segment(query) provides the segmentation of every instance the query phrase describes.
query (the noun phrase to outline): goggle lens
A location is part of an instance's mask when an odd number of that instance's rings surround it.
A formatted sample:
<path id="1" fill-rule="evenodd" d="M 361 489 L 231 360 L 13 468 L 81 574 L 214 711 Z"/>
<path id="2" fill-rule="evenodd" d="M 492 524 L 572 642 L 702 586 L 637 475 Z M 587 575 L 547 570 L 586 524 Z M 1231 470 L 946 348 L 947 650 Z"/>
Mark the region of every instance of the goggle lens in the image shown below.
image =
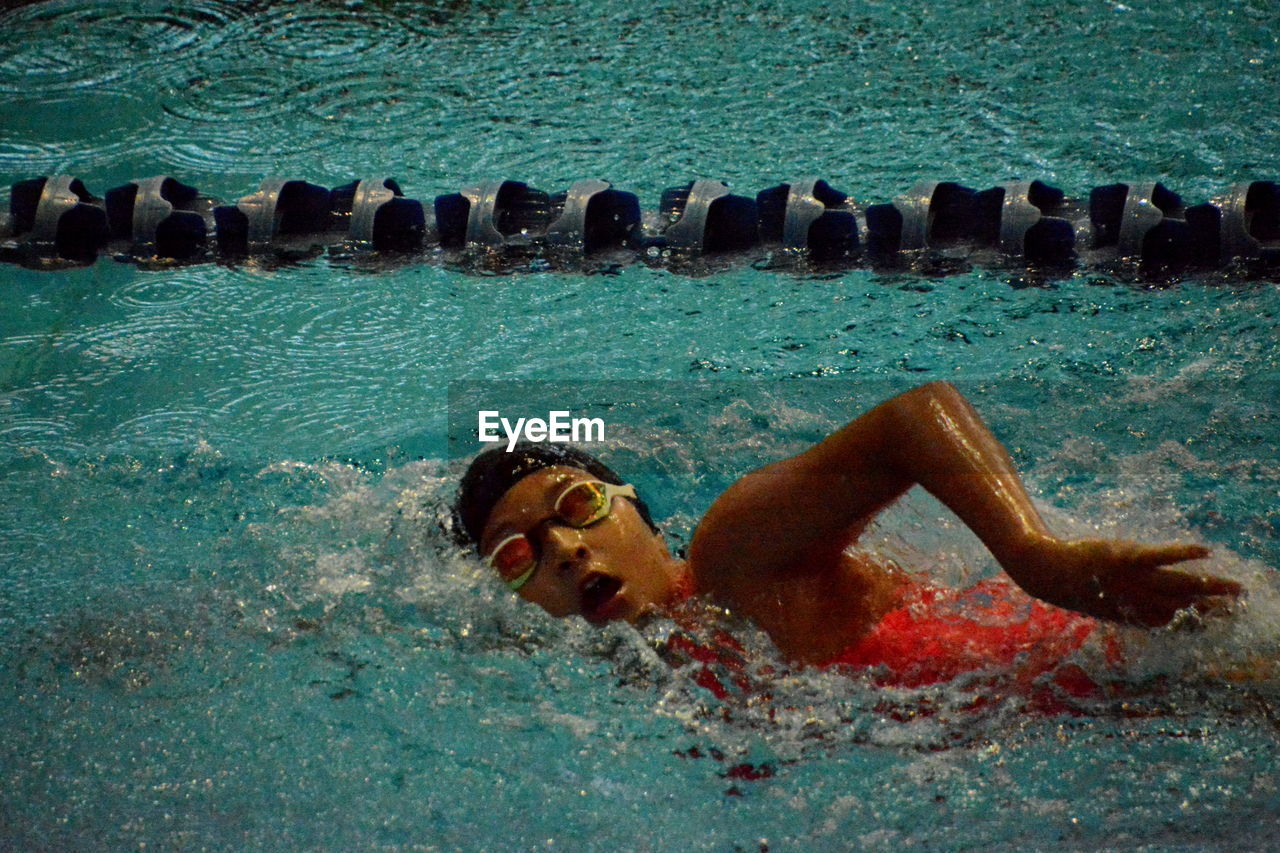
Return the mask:
<path id="1" fill-rule="evenodd" d="M 601 519 L 609 513 L 609 502 L 602 484 L 591 482 L 581 482 L 564 491 L 556 503 L 556 513 L 569 525 L 580 528 L 585 527 Z"/>
<path id="2" fill-rule="evenodd" d="M 518 580 L 536 564 L 537 560 L 532 542 L 522 534 L 511 537 L 499 544 L 490 558 L 490 562 L 504 580 L 510 584 Z"/>

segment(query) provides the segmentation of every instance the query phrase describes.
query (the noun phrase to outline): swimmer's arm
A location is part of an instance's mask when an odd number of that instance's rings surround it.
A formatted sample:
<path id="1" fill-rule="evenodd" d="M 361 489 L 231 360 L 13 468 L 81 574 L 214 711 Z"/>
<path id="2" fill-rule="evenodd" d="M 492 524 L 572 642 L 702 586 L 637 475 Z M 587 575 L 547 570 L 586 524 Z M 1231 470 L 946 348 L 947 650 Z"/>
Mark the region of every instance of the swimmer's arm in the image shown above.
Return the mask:
<path id="1" fill-rule="evenodd" d="M 1035 509 L 1007 453 L 955 387 L 941 381 L 916 388 L 875 407 L 800 456 L 757 470 L 733 486 L 714 504 L 695 535 L 690 552 L 696 571 L 701 565 L 729 589 L 781 571 L 807 571 L 838 564 L 839 554 L 878 513 L 917 483 L 943 502 L 980 538 L 1007 573 L 1029 593 L 1055 604 L 1100 617 L 1152 625 L 1166 623 L 1178 608 L 1201 604 L 1207 596 L 1238 594 L 1239 586 L 1231 582 L 1163 570 L 1160 566 L 1208 554 L 1199 546 L 1148 546 L 1108 540 L 1065 541 L 1053 535 Z"/>

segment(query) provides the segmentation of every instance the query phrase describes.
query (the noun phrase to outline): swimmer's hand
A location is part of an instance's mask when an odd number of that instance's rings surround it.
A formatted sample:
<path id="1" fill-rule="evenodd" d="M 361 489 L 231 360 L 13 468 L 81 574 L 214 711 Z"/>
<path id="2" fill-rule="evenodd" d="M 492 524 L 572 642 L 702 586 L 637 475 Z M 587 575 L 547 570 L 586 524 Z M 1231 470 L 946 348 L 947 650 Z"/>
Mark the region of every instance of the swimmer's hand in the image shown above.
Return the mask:
<path id="1" fill-rule="evenodd" d="M 1189 608 L 1202 615 L 1221 610 L 1242 591 L 1240 583 L 1214 576 L 1167 569 L 1171 564 L 1208 557 L 1210 549 L 1197 545 L 1147 545 L 1125 540 L 1090 539 L 1070 541 L 1046 537 L 1024 550 L 1006 570 L 1027 592 L 1051 604 L 1107 620 L 1153 628 L 1167 625 L 1179 611 Z"/>

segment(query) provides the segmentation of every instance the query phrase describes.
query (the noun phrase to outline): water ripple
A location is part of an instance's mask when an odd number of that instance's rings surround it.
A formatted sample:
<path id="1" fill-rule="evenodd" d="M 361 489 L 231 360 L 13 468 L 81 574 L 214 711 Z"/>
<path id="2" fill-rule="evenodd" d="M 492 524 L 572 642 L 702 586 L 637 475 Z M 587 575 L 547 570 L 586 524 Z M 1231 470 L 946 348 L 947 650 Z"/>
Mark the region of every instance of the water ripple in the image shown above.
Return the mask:
<path id="1" fill-rule="evenodd" d="M 420 82 L 411 77 L 388 72 L 374 73 L 367 72 L 347 73 L 343 72 L 300 88 L 293 102 L 317 121 L 334 128 L 345 136 L 372 140 L 383 139 L 409 128 L 430 127 L 445 105 L 444 100 L 421 90 Z"/>
<path id="2" fill-rule="evenodd" d="M 137 448 L 190 447 L 193 443 L 193 437 L 204 437 L 217 415 L 217 411 L 207 408 L 192 407 L 186 408 L 156 410 L 128 419 L 116 425 L 107 438 L 107 444 L 128 452 L 136 452 Z"/>
<path id="3" fill-rule="evenodd" d="M 397 56 L 405 56 L 417 45 L 421 37 L 403 26 L 399 18 L 374 9 L 348 10 L 328 7 L 301 9 L 290 3 L 269 6 L 257 16 L 248 37 L 260 47 L 265 56 L 285 61 L 300 60 L 334 60 L 344 62 L 357 57 L 362 64 Z"/>
<path id="4" fill-rule="evenodd" d="M 128 283 L 110 294 L 109 300 L 118 306 L 132 308 L 167 309 L 186 304 L 200 295 L 203 291 L 205 286 L 201 277 L 195 274 L 187 275 L 166 273 L 155 277 L 143 277 Z"/>
<path id="5" fill-rule="evenodd" d="M 207 128 L 172 138 L 162 150 L 165 164 L 184 174 L 188 173 L 219 176 L 240 174 L 247 182 L 232 193 L 223 192 L 222 197 L 230 200 L 255 191 L 261 178 L 269 174 L 283 173 L 290 177 L 296 177 L 314 181 L 323 178 L 315 172 L 315 152 L 339 146 L 342 140 L 311 131 L 290 116 L 281 115 L 268 122 L 261 122 L 248 125 L 229 124 L 211 136 Z M 311 165 L 308 170 L 302 163 Z"/>
<path id="6" fill-rule="evenodd" d="M 215 75 L 197 75 L 188 80 L 186 85 L 173 93 L 173 98 L 165 102 L 163 108 L 166 113 L 188 121 L 205 123 L 227 121 L 250 124 L 294 112 L 291 99 L 299 82 L 291 80 L 276 69 L 264 68 L 229 68 Z"/>
<path id="7" fill-rule="evenodd" d="M 234 2 L 213 0 L 182 6 L 166 3 L 117 4 L 83 0 L 77 3 L 51 3 L 28 5 L 0 16 L 0 31 L 39 33 L 41 37 L 34 45 L 26 39 L 5 40 L 0 46 L 0 91 L 28 93 L 37 88 L 45 93 L 97 85 L 120 78 L 136 78 L 152 67 L 188 61 L 195 54 L 220 50 L 229 23 L 243 15 Z"/>
<path id="8" fill-rule="evenodd" d="M 54 171 L 54 165 L 65 158 L 63 145 L 56 143 L 35 143 L 6 139 L 7 133 L 0 131 L 0 168 L 18 175 L 35 175 L 42 171 Z"/>
<path id="9" fill-rule="evenodd" d="M 437 123 L 446 106 L 439 97 L 424 91 L 413 77 L 391 72 L 344 71 L 309 79 L 290 79 L 273 70 L 231 69 L 226 75 L 198 77 L 187 86 L 174 89 L 163 104 L 171 150 L 180 164 L 202 170 L 219 171 L 246 167 L 251 159 L 261 159 L 274 169 L 277 158 L 341 144 L 348 139 L 384 144 L 403 137 L 407 129 L 427 128 Z"/>
<path id="10" fill-rule="evenodd" d="M 33 107 L 28 97 L 0 97 L 0 111 L 7 116 L 0 128 L 0 169 L 10 164 L 18 174 L 35 175 L 42 170 L 93 170 L 107 168 L 144 150 L 154 134 L 156 116 L 150 99 L 129 91 L 98 91 L 69 93 L 45 99 L 40 105 Z"/>
<path id="11" fill-rule="evenodd" d="M 127 368 L 146 366 L 162 355 L 180 348 L 179 336 L 185 325 L 179 320 L 172 320 L 165 316 L 142 314 L 123 322 L 112 322 L 88 328 L 76 334 L 66 336 L 57 342 L 56 347 L 61 350 L 78 353 L 85 362 L 97 365 L 110 376 L 117 376 Z"/>
<path id="12" fill-rule="evenodd" d="M 0 450 L 4 456 L 27 455 L 34 453 L 39 457 L 73 458 L 86 452 L 88 446 L 69 437 L 75 427 L 68 417 L 31 415 L 23 417 L 6 418 L 0 424 Z"/>

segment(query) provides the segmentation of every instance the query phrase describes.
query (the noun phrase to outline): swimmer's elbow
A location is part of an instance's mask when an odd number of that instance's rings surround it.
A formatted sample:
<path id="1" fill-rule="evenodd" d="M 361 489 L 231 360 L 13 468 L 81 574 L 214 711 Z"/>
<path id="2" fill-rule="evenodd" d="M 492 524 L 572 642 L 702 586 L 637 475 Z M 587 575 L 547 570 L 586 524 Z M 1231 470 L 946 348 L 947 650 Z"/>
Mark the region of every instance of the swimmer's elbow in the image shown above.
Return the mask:
<path id="1" fill-rule="evenodd" d="M 914 445 L 913 439 L 931 431 L 935 424 L 953 422 L 958 416 L 967 417 L 975 414 L 972 405 L 950 381 L 939 380 L 916 387 L 886 402 L 879 407 L 879 431 L 891 451 Z"/>
<path id="2" fill-rule="evenodd" d="M 946 380 L 935 380 L 935 381 L 921 385 L 903 394 L 899 399 L 926 402 L 939 401 L 949 403 L 957 402 L 967 404 L 967 400 L 955 385 Z"/>

